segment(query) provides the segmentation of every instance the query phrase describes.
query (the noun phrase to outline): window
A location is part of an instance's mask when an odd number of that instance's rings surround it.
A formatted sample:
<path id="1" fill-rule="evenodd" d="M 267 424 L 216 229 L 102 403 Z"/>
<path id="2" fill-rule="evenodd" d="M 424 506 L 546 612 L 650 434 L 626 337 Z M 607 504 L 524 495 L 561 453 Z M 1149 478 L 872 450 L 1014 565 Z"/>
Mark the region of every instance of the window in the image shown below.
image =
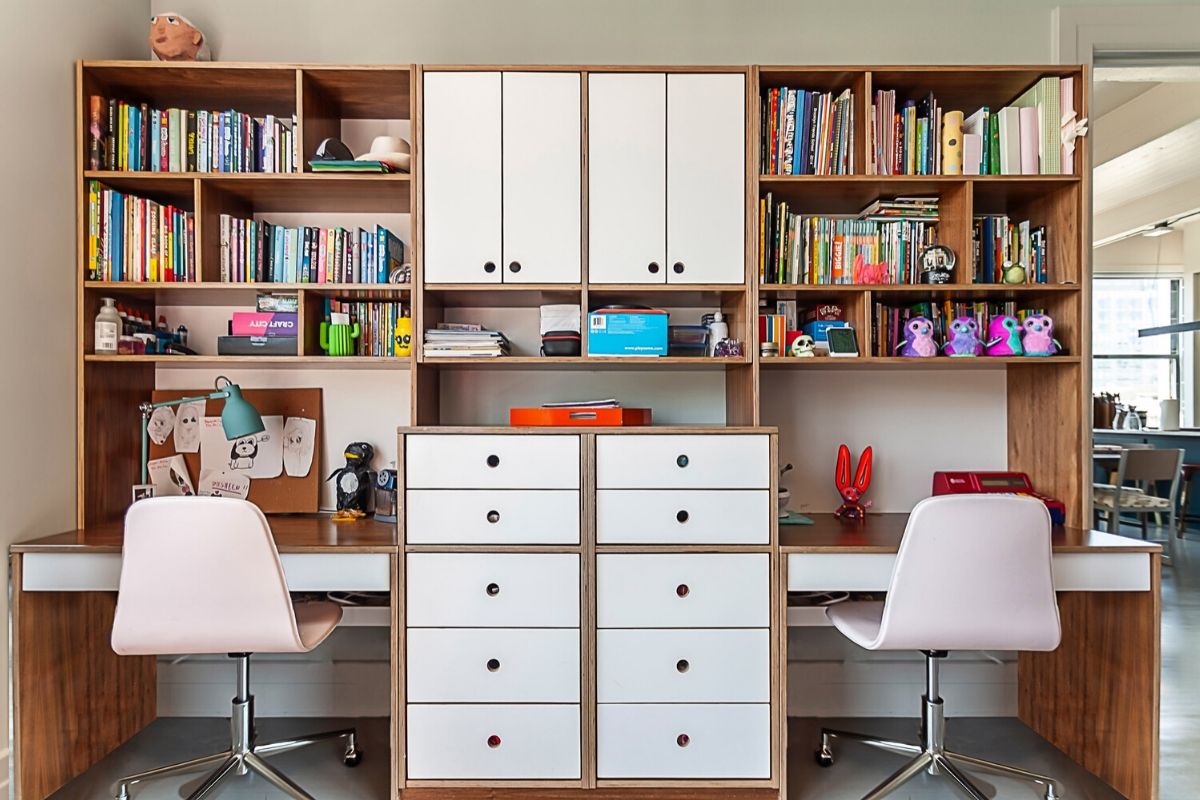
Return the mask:
<path id="1" fill-rule="evenodd" d="M 1180 281 L 1178 277 L 1149 277 L 1111 277 L 1095 278 L 1093 286 L 1093 392 L 1118 394 L 1122 402 L 1145 412 L 1148 425 L 1155 428 L 1158 424 L 1160 399 L 1180 397 L 1180 347 L 1178 334 L 1138 337 L 1138 329 L 1180 322 Z"/>

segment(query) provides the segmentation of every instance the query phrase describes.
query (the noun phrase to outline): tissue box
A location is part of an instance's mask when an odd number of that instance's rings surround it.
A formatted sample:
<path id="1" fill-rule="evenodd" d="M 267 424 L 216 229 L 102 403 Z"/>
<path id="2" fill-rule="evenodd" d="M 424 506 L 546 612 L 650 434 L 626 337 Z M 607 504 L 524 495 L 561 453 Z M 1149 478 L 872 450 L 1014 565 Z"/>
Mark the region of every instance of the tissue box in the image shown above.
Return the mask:
<path id="1" fill-rule="evenodd" d="M 656 309 L 604 309 L 589 313 L 588 336 L 588 352 L 590 356 L 625 356 L 629 357 L 666 356 L 668 351 L 668 312 Z"/>

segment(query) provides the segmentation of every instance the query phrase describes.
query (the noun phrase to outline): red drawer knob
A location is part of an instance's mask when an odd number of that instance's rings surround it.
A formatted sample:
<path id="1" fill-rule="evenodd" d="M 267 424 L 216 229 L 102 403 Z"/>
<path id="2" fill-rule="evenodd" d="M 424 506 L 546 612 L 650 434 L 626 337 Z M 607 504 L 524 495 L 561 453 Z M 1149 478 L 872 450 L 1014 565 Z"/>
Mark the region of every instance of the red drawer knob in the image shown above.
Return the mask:
<path id="1" fill-rule="evenodd" d="M 676 593 L 678 597 L 683 598 L 689 596 L 690 590 L 687 584 L 679 584 L 676 589 Z"/>
<path id="2" fill-rule="evenodd" d="M 488 746 L 493 749 L 498 748 L 501 744 L 501 738 L 497 735 L 492 735 L 488 736 L 487 742 Z"/>
<path id="3" fill-rule="evenodd" d="M 680 734 L 677 738 L 677 745 L 682 748 L 683 747 L 687 747 L 690 743 L 690 737 L 686 734 Z"/>
<path id="4" fill-rule="evenodd" d="M 680 659 L 676 664 L 676 668 L 679 673 L 686 673 L 690 668 L 690 664 L 688 660 L 684 659 Z"/>
<path id="5" fill-rule="evenodd" d="M 501 665 L 499 659 L 492 658 L 487 661 L 486 667 L 489 672 L 495 672 L 499 670 Z"/>

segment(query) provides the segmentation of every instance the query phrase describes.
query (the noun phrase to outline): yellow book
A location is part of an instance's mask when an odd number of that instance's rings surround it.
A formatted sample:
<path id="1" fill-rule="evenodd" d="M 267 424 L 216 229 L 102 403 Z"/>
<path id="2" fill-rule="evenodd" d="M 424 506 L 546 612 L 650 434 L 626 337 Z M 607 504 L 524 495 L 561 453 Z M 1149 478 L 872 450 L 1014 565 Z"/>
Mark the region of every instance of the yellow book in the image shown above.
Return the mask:
<path id="1" fill-rule="evenodd" d="M 88 190 L 89 213 L 88 218 L 88 278 L 93 279 L 98 279 L 98 249 L 100 205 L 99 184 L 95 181 L 89 181 Z"/>

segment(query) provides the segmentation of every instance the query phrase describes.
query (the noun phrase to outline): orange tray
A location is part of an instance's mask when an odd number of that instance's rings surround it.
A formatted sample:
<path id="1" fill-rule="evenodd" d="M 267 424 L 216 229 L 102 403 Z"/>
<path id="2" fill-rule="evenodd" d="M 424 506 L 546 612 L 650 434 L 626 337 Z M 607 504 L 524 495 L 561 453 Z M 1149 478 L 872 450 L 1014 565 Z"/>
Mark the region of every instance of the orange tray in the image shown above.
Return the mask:
<path id="1" fill-rule="evenodd" d="M 651 424 L 651 408 L 603 408 L 571 407 L 549 408 L 534 407 L 532 408 L 510 408 L 510 425 L 516 427 L 556 427 L 560 426 L 581 427 L 647 426 Z"/>

